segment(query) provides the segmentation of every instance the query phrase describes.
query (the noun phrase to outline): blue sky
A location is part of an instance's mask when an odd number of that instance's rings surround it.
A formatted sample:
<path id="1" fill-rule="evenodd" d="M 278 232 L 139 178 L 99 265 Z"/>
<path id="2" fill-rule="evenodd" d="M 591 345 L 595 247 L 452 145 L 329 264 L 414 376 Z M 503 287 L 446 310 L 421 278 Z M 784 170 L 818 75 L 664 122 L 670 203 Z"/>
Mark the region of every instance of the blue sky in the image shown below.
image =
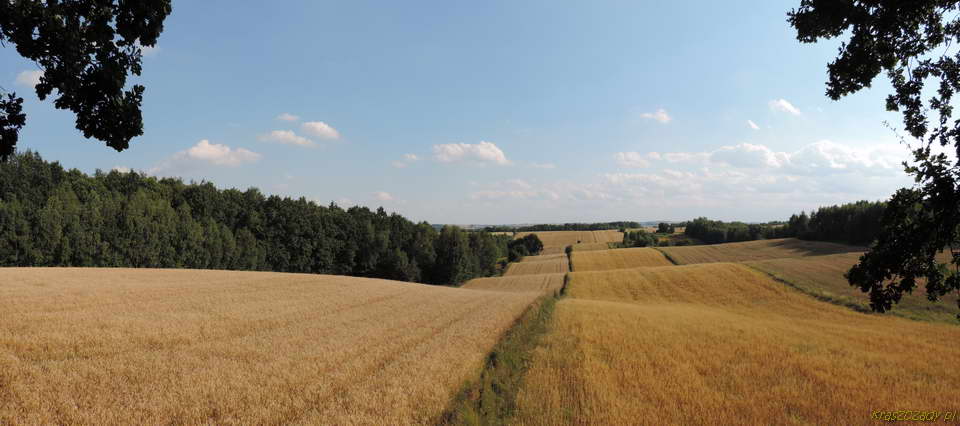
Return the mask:
<path id="1" fill-rule="evenodd" d="M 25 95 L 28 121 L 19 146 L 80 170 L 127 168 L 155 175 L 211 180 L 221 187 L 258 187 L 267 193 L 311 199 L 323 204 L 378 206 L 432 223 L 514 223 L 619 220 L 684 220 L 699 216 L 752 221 L 783 219 L 800 210 L 861 199 L 882 200 L 910 182 L 899 163 L 908 155 L 884 120 L 898 127 L 901 118 L 882 109 L 888 85 L 879 79 L 873 89 L 833 102 L 824 96 L 827 63 L 835 56 L 837 43 L 799 44 L 785 17 L 800 1 L 677 2 L 647 1 L 331 2 L 310 0 L 276 2 L 176 1 L 157 46 L 145 54 L 143 75 L 135 80 L 147 86 L 144 102 L 145 135 L 134 140 L 129 149 L 119 154 L 98 141 L 86 140 L 74 127 L 74 116 L 37 99 L 30 85 L 39 70 L 9 46 L 0 50 L 0 85 Z"/>

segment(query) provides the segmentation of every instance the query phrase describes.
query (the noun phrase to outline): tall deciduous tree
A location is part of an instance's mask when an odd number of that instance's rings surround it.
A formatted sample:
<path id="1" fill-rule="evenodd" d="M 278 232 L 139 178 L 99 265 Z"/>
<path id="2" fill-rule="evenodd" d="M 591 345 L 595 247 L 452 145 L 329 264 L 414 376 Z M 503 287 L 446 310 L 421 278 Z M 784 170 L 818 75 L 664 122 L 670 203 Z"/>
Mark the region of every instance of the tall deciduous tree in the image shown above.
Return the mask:
<path id="1" fill-rule="evenodd" d="M 76 114 L 76 127 L 88 138 L 94 138 L 119 151 L 126 149 L 131 139 L 143 133 L 141 106 L 144 87 L 136 83 L 127 89 L 127 74 L 141 75 L 142 46 L 154 46 L 163 28 L 163 22 L 172 10 L 171 0 L 104 1 L 100 0 L 0 0 L 0 42 L 12 44 L 21 56 L 34 61 L 43 72 L 39 82 L 34 88 L 41 101 L 56 91 L 54 105 L 59 109 L 70 110 Z M 26 118 L 22 111 L 22 98 L 10 93 L 0 100 L 0 160 L 5 160 L 14 153 L 19 131 L 25 124 Z"/>
<path id="2" fill-rule="evenodd" d="M 920 279 L 925 279 L 928 298 L 934 300 L 955 291 L 960 305 L 960 162 L 934 150 L 937 145 L 960 155 L 960 120 L 954 118 L 953 98 L 960 88 L 960 51 L 953 46 L 960 38 L 960 1 L 932 0 L 900 1 L 872 0 L 802 0 L 799 8 L 788 13 L 788 21 L 794 27 L 801 42 L 813 43 L 822 39 L 843 38 L 838 55 L 828 66 L 827 96 L 835 100 L 870 86 L 880 73 L 884 73 L 894 90 L 886 99 L 886 110 L 901 112 L 905 131 L 916 141 L 912 147 L 914 164 L 905 164 L 906 171 L 915 178 L 915 187 L 898 191 L 892 198 L 883 214 L 881 231 L 872 247 L 848 273 L 849 283 L 870 294 L 871 308 L 882 313 L 899 301 L 903 293 L 912 291 Z M 938 254 L 947 248 L 951 252 L 951 265 L 938 261 Z"/>

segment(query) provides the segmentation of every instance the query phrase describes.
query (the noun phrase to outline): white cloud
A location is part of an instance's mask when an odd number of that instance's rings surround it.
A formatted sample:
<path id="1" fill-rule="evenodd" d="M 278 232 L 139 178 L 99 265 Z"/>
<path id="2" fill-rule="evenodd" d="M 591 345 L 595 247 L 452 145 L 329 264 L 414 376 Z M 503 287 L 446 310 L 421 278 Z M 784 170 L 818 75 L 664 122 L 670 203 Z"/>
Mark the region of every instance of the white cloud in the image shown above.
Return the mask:
<path id="1" fill-rule="evenodd" d="M 789 154 L 785 153 L 775 153 L 768 148 L 762 145 L 755 145 L 747 143 L 743 143 L 735 146 L 724 146 L 710 154 L 710 160 L 712 162 L 730 165 L 734 167 L 745 168 L 780 167 L 789 162 Z"/>
<path id="2" fill-rule="evenodd" d="M 213 165 L 218 166 L 236 167 L 245 164 L 258 162 L 262 155 L 243 148 L 232 148 L 224 144 L 214 144 L 205 139 L 186 150 L 177 152 L 169 158 L 162 161 L 148 171 L 151 174 L 174 174 L 187 172 L 199 169 L 203 166 Z"/>
<path id="3" fill-rule="evenodd" d="M 358 205 L 357 204 L 357 203 L 351 199 L 347 198 L 340 198 L 334 201 L 334 203 L 340 207 L 343 208 L 347 208 Z"/>
<path id="4" fill-rule="evenodd" d="M 300 118 L 299 116 L 284 112 L 275 118 L 278 120 L 292 122 L 298 121 Z"/>
<path id="5" fill-rule="evenodd" d="M 326 123 L 318 121 L 313 122 L 306 122 L 301 125 L 301 129 L 308 134 L 321 139 L 332 140 L 340 139 L 340 133 L 335 129 Z"/>
<path id="6" fill-rule="evenodd" d="M 389 193 L 381 191 L 378 191 L 373 193 L 374 198 L 379 201 L 393 201 L 394 197 Z"/>
<path id="7" fill-rule="evenodd" d="M 660 160 L 659 154 L 654 152 L 650 153 L 645 156 L 637 152 L 620 152 L 615 154 L 615 159 L 618 165 L 622 167 L 633 168 L 645 168 L 650 166 L 650 162 L 649 159 Z"/>
<path id="8" fill-rule="evenodd" d="M 131 168 L 124 166 L 115 166 L 110 170 L 118 171 L 116 172 L 123 173 L 127 173 L 131 172 Z"/>
<path id="9" fill-rule="evenodd" d="M 748 119 L 747 121 L 747 125 L 753 130 L 759 130 L 760 128 L 758 125 L 751 120 Z"/>
<path id="10" fill-rule="evenodd" d="M 552 163 L 531 163 L 530 166 L 534 168 L 541 169 L 555 169 L 556 165 Z"/>
<path id="11" fill-rule="evenodd" d="M 16 84 L 22 86 L 32 88 L 39 84 L 41 78 L 44 74 L 44 71 L 40 70 L 32 70 L 28 71 L 23 71 L 18 74 L 15 81 Z"/>
<path id="12" fill-rule="evenodd" d="M 258 161 L 261 157 L 261 155 L 243 148 L 239 148 L 233 149 L 226 145 L 222 144 L 211 144 L 208 140 L 204 139 L 194 146 L 185 151 L 185 155 L 190 158 L 204 161 L 214 165 L 231 166 L 237 166 Z"/>
<path id="13" fill-rule="evenodd" d="M 782 99 L 770 100 L 769 105 L 770 109 L 776 111 L 785 112 L 797 116 L 801 116 L 801 111 L 789 102 L 787 100 L 780 98 Z"/>
<path id="14" fill-rule="evenodd" d="M 532 199 L 538 197 L 538 192 L 534 191 L 512 190 L 483 190 L 471 193 L 470 198 L 476 200 L 483 199 L 490 200 L 513 199 Z"/>
<path id="15" fill-rule="evenodd" d="M 294 132 L 289 130 L 275 130 L 271 132 L 260 136 L 260 140 L 263 141 L 307 147 L 315 147 L 316 143 L 309 139 L 298 135 Z"/>
<path id="16" fill-rule="evenodd" d="M 393 161 L 391 164 L 396 168 L 404 168 L 410 165 L 410 163 L 418 161 L 419 157 L 416 155 L 411 153 L 403 154 L 403 155 L 401 160 Z"/>
<path id="17" fill-rule="evenodd" d="M 640 116 L 645 119 L 651 119 L 659 122 L 663 124 L 669 123 L 673 119 L 666 110 L 661 108 L 655 112 L 651 113 L 642 113 Z"/>
<path id="18" fill-rule="evenodd" d="M 499 165 L 506 165 L 510 164 L 502 150 L 493 143 L 482 140 L 479 144 L 458 143 L 433 145 L 434 159 L 439 162 L 450 163 L 464 161 L 471 161 L 481 163 L 491 163 Z"/>

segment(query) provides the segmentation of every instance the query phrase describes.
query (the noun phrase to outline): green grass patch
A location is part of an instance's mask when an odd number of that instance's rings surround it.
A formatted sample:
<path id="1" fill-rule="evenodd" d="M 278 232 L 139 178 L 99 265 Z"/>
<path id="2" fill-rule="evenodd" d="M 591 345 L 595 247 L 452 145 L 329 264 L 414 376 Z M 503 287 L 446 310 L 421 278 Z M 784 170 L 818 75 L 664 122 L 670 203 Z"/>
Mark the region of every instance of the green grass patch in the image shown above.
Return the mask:
<path id="1" fill-rule="evenodd" d="M 523 377 L 531 364 L 533 352 L 541 338 L 545 334 L 557 300 L 564 292 L 567 282 L 565 277 L 564 288 L 554 294 L 541 297 L 529 308 L 505 334 L 487 357 L 484 367 L 478 379 L 465 385 L 452 402 L 438 423 L 442 425 L 502 425 L 507 423 L 517 410 L 516 398 L 521 386 Z"/>

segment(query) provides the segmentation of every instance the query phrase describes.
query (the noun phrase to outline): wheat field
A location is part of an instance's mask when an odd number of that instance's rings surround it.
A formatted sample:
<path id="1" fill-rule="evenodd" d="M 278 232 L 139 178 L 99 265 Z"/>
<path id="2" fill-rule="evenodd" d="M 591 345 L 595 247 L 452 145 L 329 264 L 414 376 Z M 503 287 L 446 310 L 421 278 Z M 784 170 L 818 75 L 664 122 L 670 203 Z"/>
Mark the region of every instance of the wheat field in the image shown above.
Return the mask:
<path id="1" fill-rule="evenodd" d="M 869 296 L 858 288 L 850 286 L 844 275 L 854 265 L 858 262 L 861 253 L 855 252 L 841 254 L 767 260 L 744 263 L 749 266 L 767 273 L 798 288 L 807 293 L 837 303 L 855 306 L 862 310 L 869 310 Z M 888 314 L 895 315 L 917 320 L 935 321 L 950 324 L 957 324 L 957 307 L 954 298 L 949 296 L 935 303 L 927 300 L 924 282 L 919 282 L 916 289 L 911 294 L 904 294 L 901 300 Z"/>
<path id="2" fill-rule="evenodd" d="M 485 356 L 501 336 L 538 295 L 449 288 L 352 277 L 276 273 L 180 270 L 78 268 L 3 268 L 0 297 L 0 424 L 420 424 L 435 421 L 464 382 L 478 374 Z"/>
<path id="3" fill-rule="evenodd" d="M 567 254 L 563 253 L 557 254 L 542 255 L 532 256 L 524 256 L 519 262 L 531 262 L 554 261 L 562 261 L 563 258 L 567 258 Z"/>
<path id="4" fill-rule="evenodd" d="M 545 248 L 541 254 L 554 254 L 563 253 L 567 246 L 582 243 L 595 243 L 622 242 L 624 234 L 616 230 L 603 230 L 601 231 L 545 231 L 518 233 L 515 238 L 521 238 L 529 234 L 536 234 L 543 244 Z"/>
<path id="5" fill-rule="evenodd" d="M 709 245 L 664 247 L 657 248 L 678 264 L 688 264 L 718 262 L 736 262 L 823 255 L 864 251 L 863 247 L 851 246 L 827 242 L 807 241 L 792 238 L 789 238 Z"/>
<path id="6" fill-rule="evenodd" d="M 572 244 L 572 251 L 587 251 L 602 250 L 606 250 L 610 249 L 610 244 L 606 242 L 602 243 L 588 243 Z"/>
<path id="7" fill-rule="evenodd" d="M 571 253 L 571 258 L 573 270 L 578 272 L 645 267 L 666 266 L 673 264 L 660 252 L 651 248 L 628 248 L 624 249 L 617 249 L 575 252 Z"/>
<path id="8" fill-rule="evenodd" d="M 526 275 L 516 275 L 500 277 L 477 278 L 469 281 L 461 287 L 465 288 L 479 290 L 489 290 L 509 292 L 526 292 L 549 293 L 557 292 L 563 287 L 565 273 L 554 273 L 550 274 Z"/>
<path id="9" fill-rule="evenodd" d="M 960 356 L 960 327 L 859 313 L 813 299 L 743 265 L 716 263 L 712 264 L 595 272 L 570 272 L 567 298 L 558 302 L 550 329 L 535 352 L 532 365 L 519 392 L 516 424 L 539 425 L 568 424 L 684 424 L 705 422 L 723 424 L 870 424 L 873 410 L 956 410 L 956 384 L 960 382 L 960 372 L 955 365 Z"/>
<path id="10" fill-rule="evenodd" d="M 514 263 L 510 263 L 503 275 L 505 276 L 528 275 L 532 275 L 561 273 L 569 271 L 569 261 L 566 255 L 559 256 L 550 255 L 546 256 L 530 256 L 534 258 L 542 257 L 546 257 L 550 260 L 533 260 Z"/>

